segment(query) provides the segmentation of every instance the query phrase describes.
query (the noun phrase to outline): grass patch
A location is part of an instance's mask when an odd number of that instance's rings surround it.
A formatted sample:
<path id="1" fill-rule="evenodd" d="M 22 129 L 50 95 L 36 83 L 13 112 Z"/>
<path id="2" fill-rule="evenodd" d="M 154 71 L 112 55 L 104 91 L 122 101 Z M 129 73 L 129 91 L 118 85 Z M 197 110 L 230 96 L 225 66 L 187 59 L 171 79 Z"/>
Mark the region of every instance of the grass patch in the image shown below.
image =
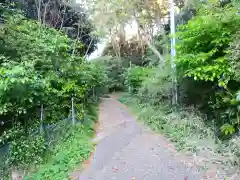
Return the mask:
<path id="1" fill-rule="evenodd" d="M 88 118 L 82 123 L 76 124 L 74 127 L 70 125 L 70 127 L 65 127 L 65 132 L 53 150 L 46 155 L 46 162 L 38 166 L 32 171 L 23 179 L 28 180 L 32 179 L 36 180 L 50 179 L 59 180 L 68 180 L 71 172 L 73 171 L 76 166 L 80 164 L 89 157 L 92 151 L 94 146 L 91 140 L 93 136 L 94 132 L 94 126 L 97 119 L 98 113 L 98 109 L 96 106 L 92 106 L 87 110 Z"/>
<path id="2" fill-rule="evenodd" d="M 117 100 L 126 105 L 137 115 L 138 119 L 142 121 L 149 126 L 154 130 L 160 132 L 173 142 L 177 150 L 190 152 L 195 155 L 202 158 L 196 163 L 200 169 L 206 170 L 215 167 L 219 170 L 226 176 L 231 174 L 235 174 L 239 170 L 240 150 L 240 137 L 236 136 L 227 142 L 220 141 L 215 135 L 214 130 L 214 122 L 208 126 L 204 123 L 204 117 L 203 117 L 193 109 L 181 109 L 177 111 L 171 111 L 169 107 L 163 105 L 153 106 L 145 103 L 140 103 L 137 97 L 131 95 L 125 94 Z"/>

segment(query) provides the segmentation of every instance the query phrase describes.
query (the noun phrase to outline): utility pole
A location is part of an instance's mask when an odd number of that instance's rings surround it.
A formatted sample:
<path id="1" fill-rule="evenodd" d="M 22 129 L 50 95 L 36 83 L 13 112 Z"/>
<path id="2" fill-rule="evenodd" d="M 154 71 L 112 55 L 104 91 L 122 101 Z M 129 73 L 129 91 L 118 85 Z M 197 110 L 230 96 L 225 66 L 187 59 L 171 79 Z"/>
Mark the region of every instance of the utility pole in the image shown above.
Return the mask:
<path id="1" fill-rule="evenodd" d="M 72 123 L 74 126 L 76 122 L 75 115 L 74 102 L 74 97 L 72 97 L 71 100 L 71 104 L 72 118 Z"/>
<path id="2" fill-rule="evenodd" d="M 44 113 L 43 104 L 41 104 L 40 117 L 40 124 L 41 122 L 40 127 L 40 133 L 43 133 L 43 123 Z"/>
<path id="3" fill-rule="evenodd" d="M 132 66 L 132 62 L 130 60 L 129 65 L 129 69 L 127 70 L 131 70 Z M 130 84 L 128 87 L 129 94 L 130 92 L 131 94 L 132 89 Z"/>
<path id="4" fill-rule="evenodd" d="M 177 85 L 176 70 L 176 66 L 174 62 L 174 58 L 176 54 L 175 46 L 176 42 L 175 37 L 175 20 L 174 5 L 174 1 L 172 0 L 170 0 L 170 32 L 172 36 L 171 39 L 171 60 L 172 76 L 173 74 L 172 79 L 173 86 L 172 95 L 172 104 L 175 105 L 177 104 L 178 97 L 177 96 Z"/>

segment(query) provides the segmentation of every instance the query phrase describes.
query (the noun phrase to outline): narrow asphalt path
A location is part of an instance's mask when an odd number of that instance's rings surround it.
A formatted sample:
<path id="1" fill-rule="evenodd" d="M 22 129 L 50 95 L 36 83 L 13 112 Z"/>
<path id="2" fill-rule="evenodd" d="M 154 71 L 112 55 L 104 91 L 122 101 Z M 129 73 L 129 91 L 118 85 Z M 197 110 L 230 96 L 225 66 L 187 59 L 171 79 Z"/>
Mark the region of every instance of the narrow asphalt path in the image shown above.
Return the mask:
<path id="1" fill-rule="evenodd" d="M 76 179 L 83 180 L 200 180 L 200 176 L 198 172 L 193 169 L 190 169 L 185 166 L 171 154 L 171 149 L 168 145 L 167 141 L 160 135 L 158 135 L 150 130 L 146 127 L 136 122 L 134 118 L 121 103 L 112 98 L 104 98 L 100 105 L 99 126 L 96 138 L 93 140 L 98 142 L 94 153 L 89 165 L 85 167 L 83 171 Z"/>

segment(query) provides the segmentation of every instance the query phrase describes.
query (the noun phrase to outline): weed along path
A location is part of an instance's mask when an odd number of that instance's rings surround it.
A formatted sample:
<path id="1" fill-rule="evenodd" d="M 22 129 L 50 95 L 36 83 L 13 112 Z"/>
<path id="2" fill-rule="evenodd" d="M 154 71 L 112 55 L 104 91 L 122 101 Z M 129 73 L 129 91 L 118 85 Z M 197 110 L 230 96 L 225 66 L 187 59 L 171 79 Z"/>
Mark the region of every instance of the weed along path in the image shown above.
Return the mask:
<path id="1" fill-rule="evenodd" d="M 99 126 L 95 140 L 97 143 L 96 148 L 91 160 L 81 173 L 77 173 L 74 175 L 74 179 L 79 180 L 200 180 L 200 175 L 195 169 L 188 168 L 181 163 L 179 159 L 175 158 L 173 154 L 175 153 L 174 149 L 169 146 L 166 140 L 161 136 L 156 134 L 144 126 L 136 122 L 134 118 L 122 104 L 113 98 L 104 98 L 100 105 Z"/>

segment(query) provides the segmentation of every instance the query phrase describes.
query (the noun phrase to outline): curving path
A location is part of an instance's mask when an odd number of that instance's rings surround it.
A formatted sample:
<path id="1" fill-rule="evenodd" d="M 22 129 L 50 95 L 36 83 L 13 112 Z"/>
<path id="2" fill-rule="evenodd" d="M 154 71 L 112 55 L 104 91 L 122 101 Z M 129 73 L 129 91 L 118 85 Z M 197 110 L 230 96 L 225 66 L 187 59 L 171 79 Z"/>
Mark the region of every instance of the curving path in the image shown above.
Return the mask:
<path id="1" fill-rule="evenodd" d="M 200 180 L 200 176 L 198 172 L 193 169 L 189 169 L 186 167 L 172 155 L 173 150 L 170 147 L 164 137 L 153 132 L 146 127 L 136 122 L 134 118 L 123 105 L 113 98 L 104 98 L 100 104 L 99 127 L 96 138 L 94 140 L 98 142 L 96 149 L 90 162 L 79 175 L 75 176 L 77 180 Z"/>

